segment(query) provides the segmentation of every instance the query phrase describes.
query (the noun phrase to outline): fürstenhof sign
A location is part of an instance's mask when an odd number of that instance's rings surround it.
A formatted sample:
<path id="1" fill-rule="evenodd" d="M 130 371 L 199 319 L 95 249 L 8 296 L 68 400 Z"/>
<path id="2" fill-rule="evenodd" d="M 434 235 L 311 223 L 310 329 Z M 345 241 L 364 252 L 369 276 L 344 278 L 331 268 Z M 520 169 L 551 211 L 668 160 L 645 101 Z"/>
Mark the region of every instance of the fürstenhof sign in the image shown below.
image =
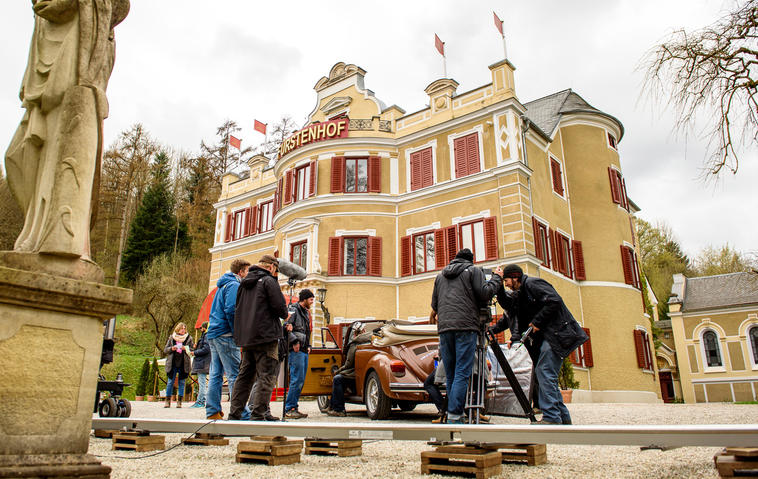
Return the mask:
<path id="1" fill-rule="evenodd" d="M 335 120 L 324 122 L 314 124 L 300 130 L 282 142 L 279 152 L 279 157 L 283 156 L 295 149 L 306 144 L 327 139 L 342 138 L 346 137 L 348 132 L 349 119 L 343 118 Z"/>

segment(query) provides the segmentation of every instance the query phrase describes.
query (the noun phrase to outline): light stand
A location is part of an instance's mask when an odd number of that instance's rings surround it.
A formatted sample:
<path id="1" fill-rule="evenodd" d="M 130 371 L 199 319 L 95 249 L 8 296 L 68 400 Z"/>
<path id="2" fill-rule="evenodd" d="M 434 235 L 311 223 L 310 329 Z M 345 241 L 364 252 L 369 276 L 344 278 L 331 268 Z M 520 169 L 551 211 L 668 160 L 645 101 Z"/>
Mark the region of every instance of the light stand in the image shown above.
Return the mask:
<path id="1" fill-rule="evenodd" d="M 325 288 L 320 288 L 317 290 L 318 296 L 318 300 L 320 304 L 325 321 L 325 324 L 330 324 L 330 314 L 328 310 L 324 305 L 325 300 L 327 291 Z"/>

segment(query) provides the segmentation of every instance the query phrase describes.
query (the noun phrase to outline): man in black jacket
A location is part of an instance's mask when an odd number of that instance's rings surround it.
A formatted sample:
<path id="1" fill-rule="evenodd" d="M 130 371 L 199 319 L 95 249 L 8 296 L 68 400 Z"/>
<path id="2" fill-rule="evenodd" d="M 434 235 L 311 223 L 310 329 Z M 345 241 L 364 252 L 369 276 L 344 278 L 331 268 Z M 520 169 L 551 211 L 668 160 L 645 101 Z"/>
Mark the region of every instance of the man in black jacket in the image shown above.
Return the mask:
<path id="1" fill-rule="evenodd" d="M 289 346 L 288 359 L 290 379 L 285 408 L 285 417 L 289 419 L 298 419 L 308 417 L 299 411 L 298 402 L 305 379 L 308 363 L 308 355 L 310 351 L 311 330 L 309 313 L 314 301 L 314 293 L 308 289 L 302 289 L 299 294 L 299 301 L 294 307 L 285 325 L 289 335 Z"/>
<path id="2" fill-rule="evenodd" d="M 570 414 L 563 401 L 558 385 L 558 375 L 564 359 L 575 349 L 585 342 L 589 338 L 571 314 L 562 299 L 551 285 L 543 279 L 528 277 L 518 265 L 507 265 L 503 272 L 503 285 L 511 290 L 507 293 L 503 287 L 498 292 L 498 301 L 510 318 L 515 318 L 520 333 L 524 333 L 525 327 L 533 327 L 534 342 L 532 347 L 539 351 L 535 372 L 539 388 L 538 395 L 538 402 L 543 414 L 540 424 L 571 424 Z M 499 322 L 494 332 L 502 331 L 505 327 Z"/>
<path id="3" fill-rule="evenodd" d="M 432 314 L 437 316 L 439 337 L 439 352 L 447 375 L 446 381 L 448 404 L 448 423 L 461 423 L 463 413 L 468 382 L 472 372 L 478 335 L 481 325 L 480 308 L 485 307 L 501 286 L 502 272 L 498 267 L 487 281 L 482 269 L 473 265 L 473 253 L 466 247 L 457 253 L 454 260 L 449 263 L 435 279 L 432 301 Z"/>
<path id="4" fill-rule="evenodd" d="M 239 420 L 250 395 L 254 380 L 258 384 L 251 414 L 250 420 L 278 420 L 267 414 L 271 394 L 275 384 L 278 359 L 278 344 L 282 330 L 279 318 L 287 317 L 286 303 L 278 282 L 275 276 L 278 272 L 278 260 L 270 255 L 264 255 L 257 264 L 251 267 L 247 275 L 241 282 L 237 297 L 236 316 L 234 327 L 234 341 L 242 350 L 241 368 L 232 394 L 229 420 Z"/>

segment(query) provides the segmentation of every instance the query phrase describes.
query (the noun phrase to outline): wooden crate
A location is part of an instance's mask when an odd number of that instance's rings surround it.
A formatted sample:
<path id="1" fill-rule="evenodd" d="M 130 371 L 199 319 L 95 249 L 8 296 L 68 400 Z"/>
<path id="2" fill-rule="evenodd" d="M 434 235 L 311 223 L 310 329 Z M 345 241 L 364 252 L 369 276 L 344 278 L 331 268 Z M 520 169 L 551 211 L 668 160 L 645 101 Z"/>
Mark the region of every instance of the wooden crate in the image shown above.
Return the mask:
<path id="1" fill-rule="evenodd" d="M 421 470 L 422 474 L 445 473 L 452 473 L 473 475 L 478 479 L 485 479 L 502 474 L 502 456 L 500 452 L 471 446 L 459 445 L 457 446 L 441 446 L 432 451 L 425 451 L 421 453 Z"/>
<path id="2" fill-rule="evenodd" d="M 94 436 L 100 438 L 102 438 L 111 439 L 113 435 L 120 432 L 120 430 L 104 429 L 95 429 L 94 432 Z"/>
<path id="3" fill-rule="evenodd" d="M 362 440 L 335 440 L 312 438 L 305 438 L 305 455 L 330 455 L 335 454 L 340 457 L 358 456 L 362 455 Z"/>
<path id="4" fill-rule="evenodd" d="M 714 456 L 714 462 L 719 474 L 721 478 L 730 477 L 753 478 L 758 478 L 758 448 L 743 448 L 729 447 Z"/>
<path id="5" fill-rule="evenodd" d="M 264 463 L 268 465 L 281 465 L 298 463 L 301 459 L 301 454 L 303 447 L 303 440 L 289 440 L 283 436 L 252 436 L 253 440 L 249 441 L 242 441 L 238 443 L 237 452 L 235 459 L 237 463 Z"/>
<path id="6" fill-rule="evenodd" d="M 210 446 L 221 446 L 229 444 L 229 440 L 220 434 L 208 433 L 196 433 L 192 438 L 182 439 L 182 444 L 187 445 Z"/>
<path id="7" fill-rule="evenodd" d="M 112 435 L 112 450 L 133 450 L 139 452 L 144 452 L 156 450 L 161 450 L 165 449 L 165 436 L 161 435 L 144 435 L 134 432 L 120 432 Z"/>
<path id="8" fill-rule="evenodd" d="M 488 450 L 499 450 L 502 455 L 502 463 L 512 463 L 514 462 L 525 463 L 529 466 L 535 466 L 547 463 L 547 453 L 545 444 L 522 444 L 500 443 L 483 443 L 478 446 Z"/>

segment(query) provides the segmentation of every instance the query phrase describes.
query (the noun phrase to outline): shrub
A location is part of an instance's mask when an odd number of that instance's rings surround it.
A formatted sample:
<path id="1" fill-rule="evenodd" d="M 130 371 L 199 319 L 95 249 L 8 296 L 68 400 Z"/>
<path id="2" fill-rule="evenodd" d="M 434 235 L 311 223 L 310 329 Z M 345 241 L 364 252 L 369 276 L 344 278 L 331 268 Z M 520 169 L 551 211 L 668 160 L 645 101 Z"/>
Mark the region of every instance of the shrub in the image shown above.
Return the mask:
<path id="1" fill-rule="evenodd" d="M 148 378 L 150 374 L 150 362 L 146 357 L 143 363 L 138 382 L 137 383 L 135 395 L 138 396 L 144 396 L 146 393 Z"/>
<path id="2" fill-rule="evenodd" d="M 563 361 L 560 371 L 559 370 L 558 380 L 560 388 L 564 390 L 571 389 L 575 389 L 579 387 L 579 382 L 575 380 L 574 376 L 573 365 L 567 356 Z"/>

